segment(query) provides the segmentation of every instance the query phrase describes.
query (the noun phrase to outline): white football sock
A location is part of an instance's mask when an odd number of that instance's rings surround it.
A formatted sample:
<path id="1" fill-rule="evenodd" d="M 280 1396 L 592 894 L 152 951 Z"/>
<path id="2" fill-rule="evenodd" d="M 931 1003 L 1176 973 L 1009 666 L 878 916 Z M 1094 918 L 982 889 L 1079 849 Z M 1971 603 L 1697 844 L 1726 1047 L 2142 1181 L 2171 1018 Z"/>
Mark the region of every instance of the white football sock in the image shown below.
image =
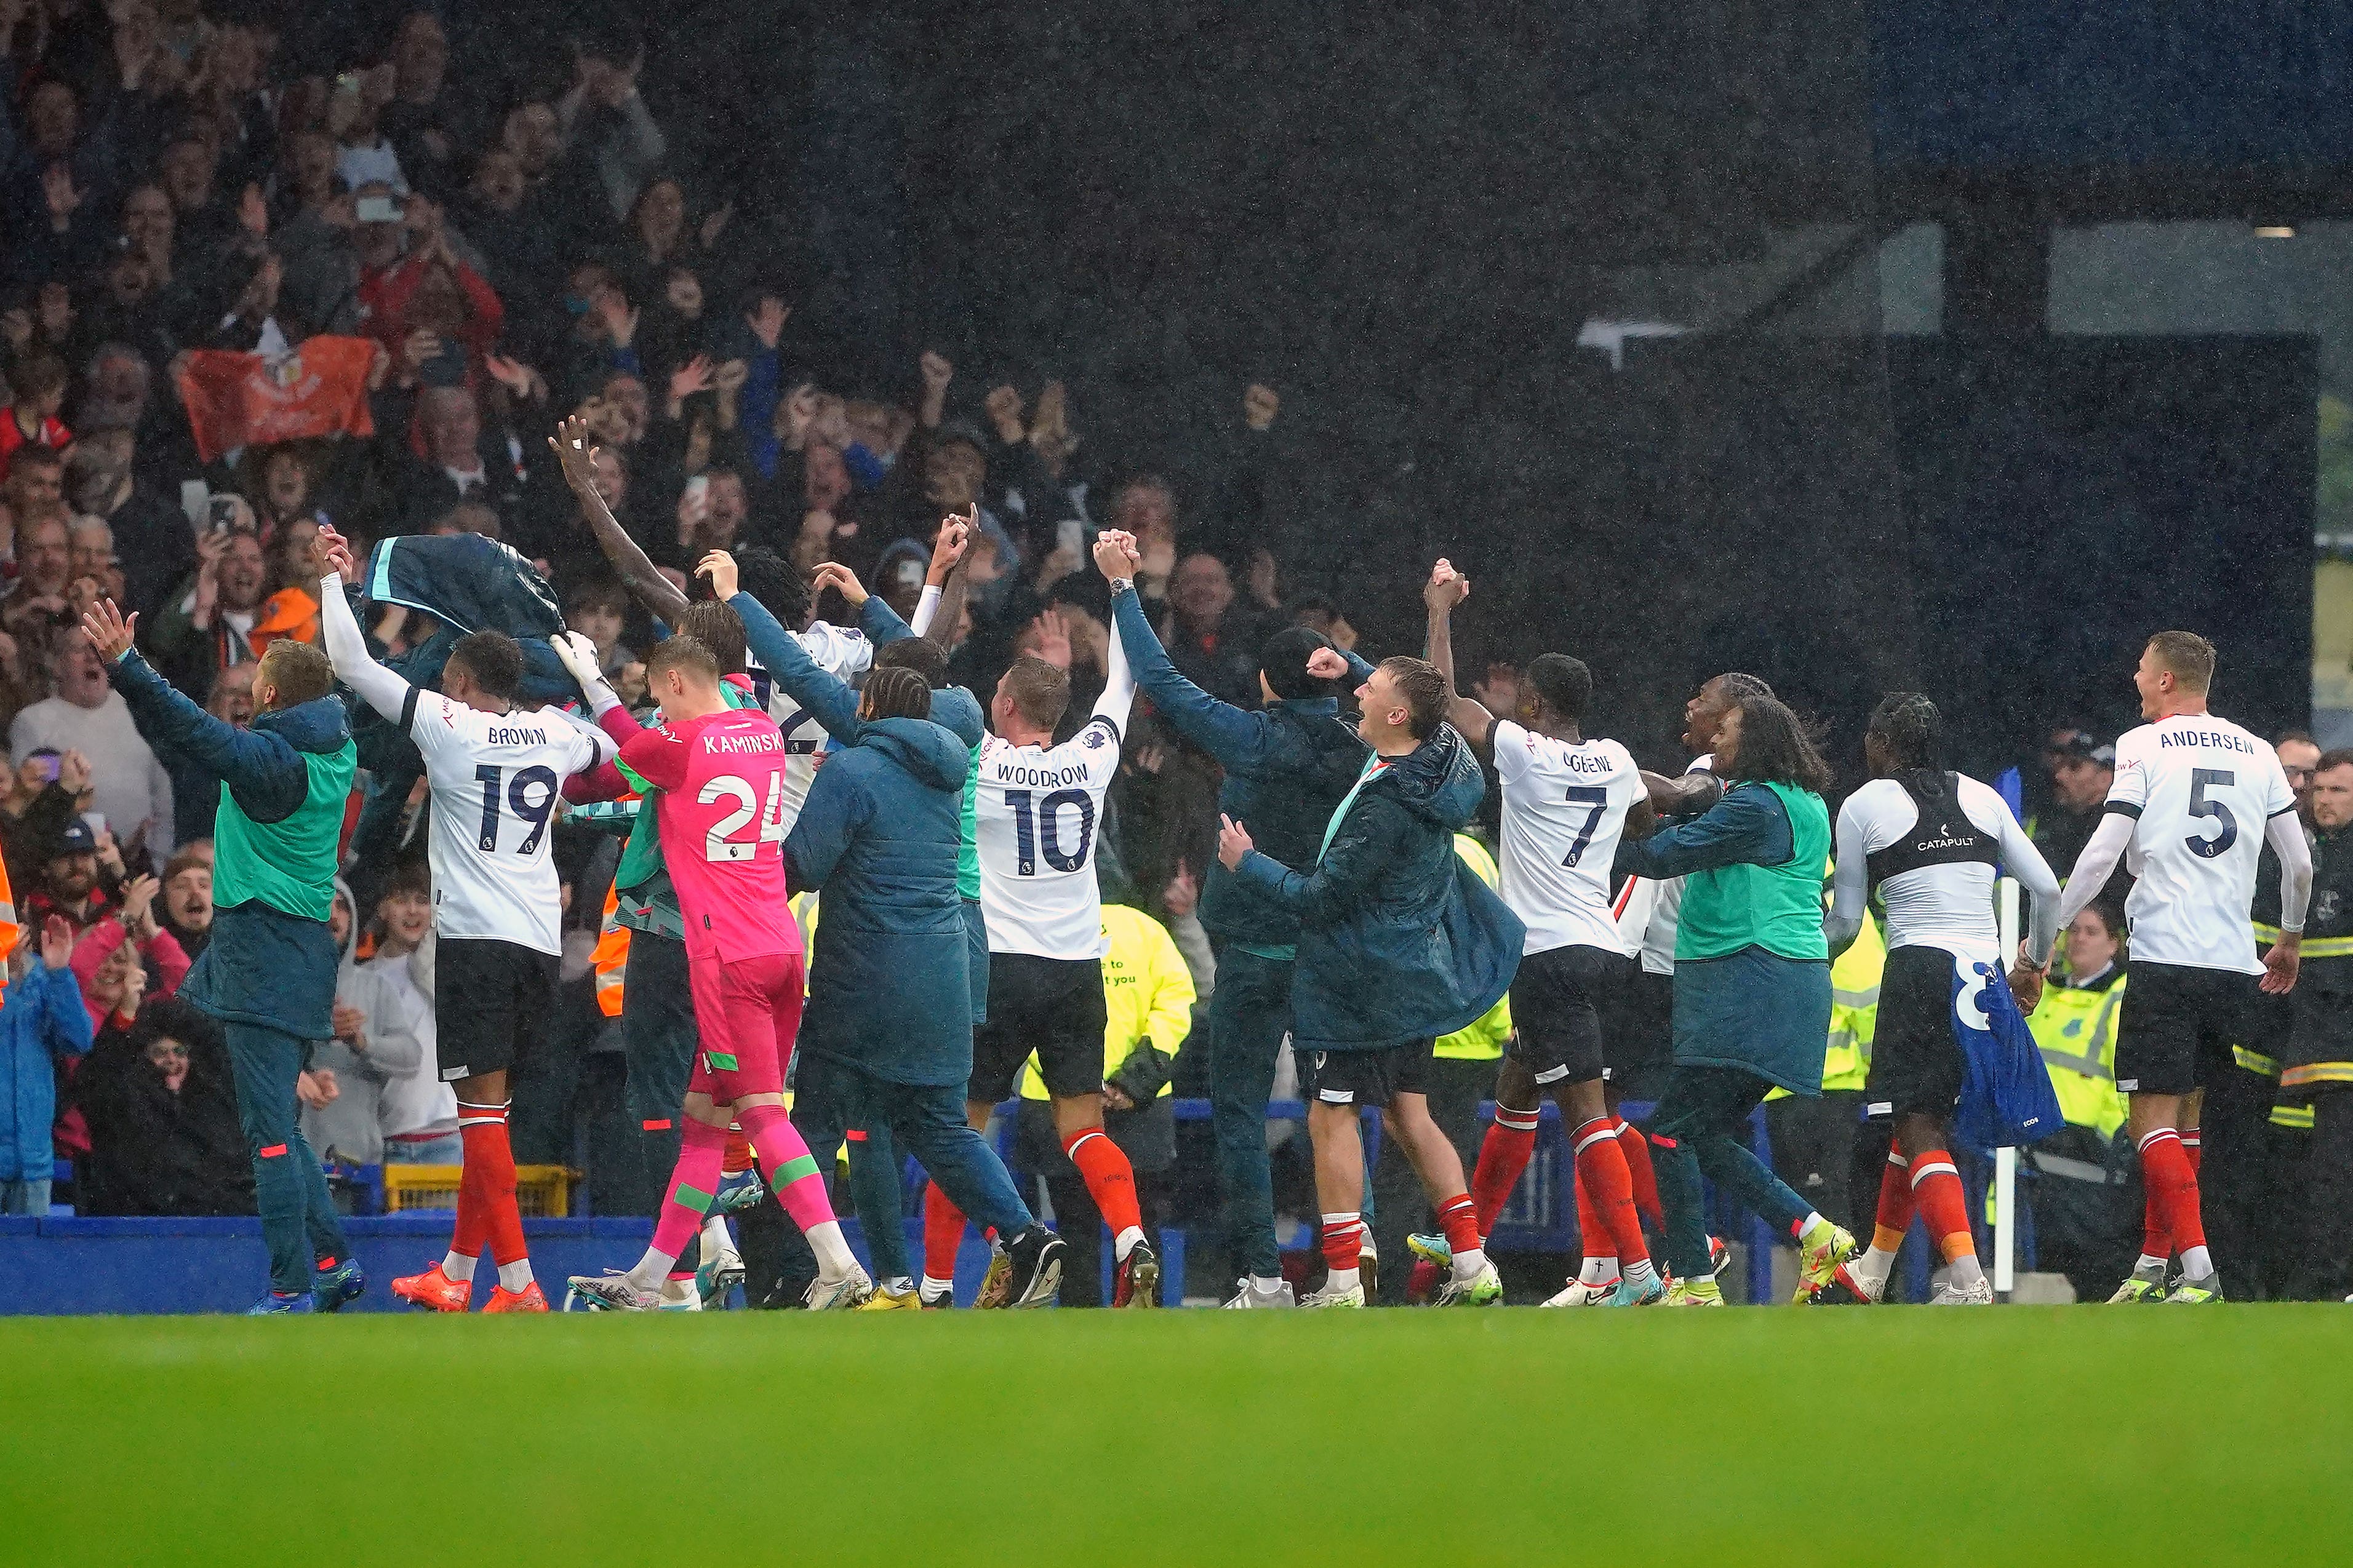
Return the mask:
<path id="1" fill-rule="evenodd" d="M 471 1283 L 476 1268 L 477 1258 L 458 1253 L 453 1250 L 447 1253 L 441 1266 L 445 1277 L 456 1282 Z"/>

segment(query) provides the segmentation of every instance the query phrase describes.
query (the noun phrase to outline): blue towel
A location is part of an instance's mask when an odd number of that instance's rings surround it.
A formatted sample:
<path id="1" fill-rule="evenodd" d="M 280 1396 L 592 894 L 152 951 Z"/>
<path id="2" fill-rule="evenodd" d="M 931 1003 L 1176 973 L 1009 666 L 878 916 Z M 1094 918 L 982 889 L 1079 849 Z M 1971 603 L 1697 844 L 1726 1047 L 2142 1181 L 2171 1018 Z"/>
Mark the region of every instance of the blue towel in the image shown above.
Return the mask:
<path id="1" fill-rule="evenodd" d="M 1956 965 L 1953 1027 L 1967 1059 L 1962 1095 L 1955 1118 L 1955 1131 L 1968 1144 L 1979 1149 L 2028 1146 L 2059 1131 L 2066 1122 L 2035 1042 L 2001 973 L 1982 962 Z"/>

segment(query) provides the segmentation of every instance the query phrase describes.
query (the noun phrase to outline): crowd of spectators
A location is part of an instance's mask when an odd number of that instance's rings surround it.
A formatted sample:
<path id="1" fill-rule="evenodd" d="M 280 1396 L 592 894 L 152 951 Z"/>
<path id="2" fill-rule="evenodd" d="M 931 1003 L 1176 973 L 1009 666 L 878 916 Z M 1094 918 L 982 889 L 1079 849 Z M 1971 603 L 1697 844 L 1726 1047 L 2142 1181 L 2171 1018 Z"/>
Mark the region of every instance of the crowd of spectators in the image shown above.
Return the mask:
<path id="1" fill-rule="evenodd" d="M 272 24 L 199 0 L 0 0 L 0 706 L 13 766 L 0 780 L 0 835 L 22 927 L 0 1020 L 0 1210 L 41 1212 L 54 1152 L 75 1161 L 74 1206 L 99 1215 L 251 1213 L 251 1184 L 217 1029 L 172 995 L 211 923 L 211 775 L 142 740 L 75 623 L 100 595 L 140 612 L 140 644 L 174 685 L 233 725 L 252 720 L 254 664 L 273 637 L 317 638 L 320 525 L 368 545 L 397 534 L 473 532 L 501 540 L 539 566 L 627 699 L 642 700 L 641 655 L 665 634 L 600 554 L 545 439 L 565 415 L 583 413 L 597 434 L 596 489 L 656 566 L 693 596 L 688 569 L 709 549 L 766 546 L 806 573 L 835 562 L 912 616 L 943 513 L 977 510 L 968 599 L 950 664 L 954 680 L 985 693 L 1018 651 L 1066 667 L 1079 716 L 1104 677 L 1107 601 L 1082 544 L 1101 526 L 1140 541 L 1139 588 L 1178 670 L 1219 699 L 1254 708 L 1266 633 L 1296 621 L 1355 645 L 1342 605 L 1286 591 L 1264 498 L 1285 461 L 1280 395 L 1237 376 L 1214 462 L 1095 447 L 1080 398 L 1046 366 L 1012 377 L 968 375 L 940 348 L 909 344 L 896 382 L 804 311 L 776 214 L 675 149 L 689 107 L 641 92 L 649 50 L 683 45 L 602 22 L 489 64 L 422 8 L 338 57 L 295 47 Z M 396 865 L 358 868 L 335 906 L 345 963 L 333 1025 L 300 1085 L 311 1142 L 348 1163 L 454 1161 L 455 1102 L 434 1071 L 432 894 L 413 822 Z M 614 1025 L 596 1008 L 589 957 L 613 861 L 608 837 L 559 828 L 568 903 L 565 992 L 548 1059 L 521 1066 L 514 1133 L 523 1157 L 585 1164 L 599 1208 L 642 1208 Z M 1192 907 L 1215 844 L 1218 770 L 1138 707 L 1098 851 L 1105 894 L 1172 929 L 1205 998 L 1215 969 Z M 228 350 L 282 364 L 322 334 L 369 342 L 365 433 L 324 434 L 202 456 L 182 389 L 192 353 Z M 2063 871 L 2099 816 L 2114 752 L 2082 729 L 2052 732 L 2034 837 Z M 1208 1214 L 1206 1167 L 1176 1144 L 1164 1192 L 1176 1217 Z M 422 643 L 431 627 L 396 606 L 368 628 L 387 656 Z M 2082 937 L 2088 952 L 2121 929 L 2122 876 Z M 1198 1093 L 1207 1051 L 1178 1057 L 1179 1090 Z M 1514 677 L 1498 668 L 1478 694 L 1503 711 Z"/>
<path id="2" fill-rule="evenodd" d="M 790 213 L 756 210 L 774 192 L 730 189 L 693 103 L 649 100 L 649 51 L 681 45 L 598 19 L 491 62 L 422 8 L 383 27 L 284 28 L 266 7 L 192 0 L 0 0 L 0 706 L 13 768 L 0 791 L 0 834 L 23 927 L 5 1016 L 9 1207 L 41 1208 L 49 1150 L 75 1161 L 74 1206 L 89 1214 L 249 1213 L 250 1191 L 217 1031 L 171 994 L 207 937 L 216 784 L 187 759 L 148 745 L 75 626 L 80 608 L 104 595 L 140 614 L 140 646 L 173 684 L 231 724 L 251 721 L 255 661 L 273 637 L 317 638 L 318 527 L 330 521 L 362 548 L 398 533 L 485 533 L 536 563 L 628 693 L 645 649 L 665 634 L 605 564 L 544 439 L 565 415 L 585 411 L 599 436 L 598 488 L 636 540 L 674 582 L 708 548 L 768 546 L 803 570 L 836 561 L 911 613 L 942 514 L 977 507 L 981 532 L 954 673 L 981 690 L 1022 649 L 1064 663 L 1082 693 L 1103 678 L 1106 604 L 1081 544 L 1096 526 L 1126 527 L 1145 543 L 1144 585 L 1180 668 L 1221 697 L 1254 704 L 1262 631 L 1296 615 L 1351 637 L 1328 601 L 1285 605 L 1255 516 L 1282 408 L 1273 388 L 1235 381 L 1224 457 L 1206 474 L 1093 449 L 1078 399 L 1048 368 L 980 383 L 937 349 L 911 344 L 895 383 L 833 325 L 797 318 Z M 357 868 L 335 915 L 347 958 L 334 1025 L 300 1087 L 313 1142 L 353 1162 L 444 1156 L 455 1118 L 433 1071 L 430 891 L 413 821 L 396 866 Z M 1215 770 L 1144 721 L 1135 725 L 1102 859 L 1113 892 L 1164 920 L 1182 917 L 1213 847 Z M 364 426 L 209 452 L 189 411 L 192 356 L 222 350 L 291 365 L 322 336 L 370 343 Z M 566 1018 L 537 1097 L 536 1144 L 553 1159 L 576 1158 L 573 1122 L 607 1096 L 586 960 L 611 863 L 608 839 L 562 835 L 571 909 Z M 369 628 L 389 656 L 423 642 L 431 626 L 396 608 Z"/>

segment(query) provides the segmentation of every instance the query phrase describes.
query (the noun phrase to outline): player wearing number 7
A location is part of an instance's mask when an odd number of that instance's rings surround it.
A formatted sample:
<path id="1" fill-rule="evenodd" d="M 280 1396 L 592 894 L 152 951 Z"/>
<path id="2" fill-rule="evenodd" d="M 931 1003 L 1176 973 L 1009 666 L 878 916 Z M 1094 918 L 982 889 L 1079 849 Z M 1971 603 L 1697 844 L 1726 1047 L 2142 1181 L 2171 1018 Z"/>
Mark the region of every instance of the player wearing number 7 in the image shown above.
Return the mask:
<path id="1" fill-rule="evenodd" d="M 560 973 L 561 883 L 551 853 L 552 823 L 564 778 L 610 760 L 614 742 L 555 713 L 516 710 L 522 661 L 514 639 L 495 632 L 470 633 L 453 645 L 438 694 L 417 687 L 372 658 L 343 590 L 358 574 L 343 539 L 324 529 L 319 540 L 331 569 L 321 584 L 322 640 L 338 679 L 414 739 L 425 762 L 431 795 L 429 847 L 438 940 L 435 1010 L 442 1077 L 456 1089 L 463 1146 L 463 1165 L 452 1241 L 443 1262 L 391 1286 L 398 1298 L 438 1310 L 464 1310 L 480 1250 L 487 1240 L 499 1272 L 487 1311 L 545 1311 L 547 1300 L 532 1273 L 516 1203 L 514 1166 L 508 1137 L 509 1072 L 517 1057 L 540 1040 L 553 1014 Z"/>
<path id="2" fill-rule="evenodd" d="M 1483 1239 L 1527 1163 L 1540 1097 L 1548 1092 L 1560 1106 L 1574 1152 L 1584 1261 L 1578 1274 L 1547 1306 L 1647 1306 L 1665 1295 L 1641 1232 L 1620 1121 L 1607 1092 L 1608 1067 L 1598 1003 L 1630 980 L 1635 958 L 1620 937 L 1611 910 L 1612 863 L 1621 837 L 1646 837 L 1654 819 L 1639 769 L 1622 743 L 1582 735 L 1581 724 L 1592 693 L 1592 674 L 1579 659 L 1546 653 L 1530 663 L 1515 712 L 1501 717 L 1454 693 L 1450 615 L 1470 594 L 1470 582 L 1440 559 L 1425 588 L 1429 658 L 1447 681 L 1450 721 L 1478 752 L 1492 758 L 1501 785 L 1501 889 L 1504 901 L 1526 925 L 1523 956 L 1510 990 L 1516 1029 L 1496 1081 L 1496 1121 L 1481 1152 L 1471 1186 L 1477 1233 Z M 1409 1245 L 1425 1262 L 1451 1262 L 1446 1237 L 1419 1235 Z"/>

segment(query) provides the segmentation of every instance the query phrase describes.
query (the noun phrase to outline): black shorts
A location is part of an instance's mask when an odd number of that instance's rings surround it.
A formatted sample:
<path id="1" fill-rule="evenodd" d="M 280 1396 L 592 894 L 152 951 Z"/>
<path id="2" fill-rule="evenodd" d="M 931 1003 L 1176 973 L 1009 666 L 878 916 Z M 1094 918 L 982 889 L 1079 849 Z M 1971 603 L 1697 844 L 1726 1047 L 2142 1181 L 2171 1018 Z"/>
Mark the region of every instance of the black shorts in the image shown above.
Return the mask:
<path id="1" fill-rule="evenodd" d="M 1509 991 L 1516 1041 L 1509 1049 L 1514 1058 L 1529 1069 L 1540 1085 L 1588 1082 L 1605 1076 L 1604 1041 L 1599 1005 L 1609 993 L 1621 987 L 1636 962 L 1619 952 L 1589 945 L 1570 944 L 1524 956 Z"/>
<path id="2" fill-rule="evenodd" d="M 1388 1107 L 1399 1094 L 1427 1094 L 1432 1069 L 1435 1037 L 1426 1037 L 1387 1048 L 1308 1053 L 1300 1064 L 1313 1098 L 1324 1104 Z"/>
<path id="3" fill-rule="evenodd" d="M 1919 1113 L 1944 1121 L 1951 1117 L 1962 1092 L 1967 1059 L 1954 1030 L 1956 958 L 1944 948 L 1925 945 L 1897 947 L 1887 952 L 1881 984 L 1864 1102 L 1866 1115 L 1875 1119 Z"/>
<path id="4" fill-rule="evenodd" d="M 2127 989 L 2121 1006 L 2116 1058 L 2116 1087 L 2119 1092 L 2181 1095 L 2202 1087 L 2218 1068 L 2233 1063 L 2232 1047 L 2247 1035 L 2250 1024 L 2261 1017 L 2259 976 L 2231 971 L 2130 960 L 2126 966 Z"/>
<path id="5" fill-rule="evenodd" d="M 1663 1089 L 1667 1074 L 1672 1064 L 1672 974 L 1655 974 L 1641 969 L 1637 961 L 1622 984 L 1612 986 L 1598 1000 L 1605 1042 L 1604 1079 L 1621 1099 L 1653 1101 Z"/>
<path id="6" fill-rule="evenodd" d="M 974 1066 L 966 1098 L 994 1103 L 1011 1098 L 1021 1068 L 1034 1049 L 1048 1094 L 1059 1100 L 1101 1091 L 1103 1083 L 1107 1009 L 1100 959 L 1055 959 L 1026 954 L 990 954 L 987 1020 L 974 1031 Z"/>
<path id="7" fill-rule="evenodd" d="M 435 960 L 435 1005 L 437 1053 L 443 1082 L 510 1069 L 519 1056 L 535 1052 L 545 1041 L 555 1006 L 561 958 L 499 939 L 444 939 L 438 942 Z"/>

